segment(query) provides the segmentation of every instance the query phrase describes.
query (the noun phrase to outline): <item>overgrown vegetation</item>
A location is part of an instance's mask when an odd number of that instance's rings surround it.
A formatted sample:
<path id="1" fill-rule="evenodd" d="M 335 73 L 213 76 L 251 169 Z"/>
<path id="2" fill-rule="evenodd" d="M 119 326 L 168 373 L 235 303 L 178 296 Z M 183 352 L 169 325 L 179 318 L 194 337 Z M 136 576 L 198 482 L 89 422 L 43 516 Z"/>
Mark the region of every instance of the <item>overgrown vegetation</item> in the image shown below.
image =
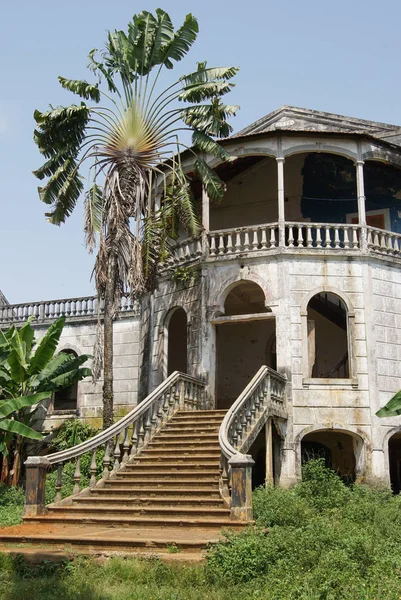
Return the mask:
<path id="1" fill-rule="evenodd" d="M 0 556 L 0 597 L 5 600 L 39 597 L 43 600 L 54 599 L 54 588 L 60 600 L 83 598 L 90 600 L 197 600 L 202 597 L 212 600 L 240 599 L 290 600 L 399 600 L 401 593 L 401 498 L 383 489 L 372 489 L 362 485 L 346 486 L 335 473 L 324 467 L 322 459 L 305 464 L 303 481 L 292 489 L 260 488 L 253 493 L 256 525 L 239 534 L 227 533 L 227 539 L 209 549 L 206 562 L 196 566 L 172 566 L 163 564 L 157 557 L 150 560 L 114 558 L 104 565 L 81 559 L 55 566 L 47 563 L 30 568 L 22 559 Z M 172 544 L 165 551 L 171 554 L 176 551 Z M 2 503 L 0 494 L 0 517 Z"/>

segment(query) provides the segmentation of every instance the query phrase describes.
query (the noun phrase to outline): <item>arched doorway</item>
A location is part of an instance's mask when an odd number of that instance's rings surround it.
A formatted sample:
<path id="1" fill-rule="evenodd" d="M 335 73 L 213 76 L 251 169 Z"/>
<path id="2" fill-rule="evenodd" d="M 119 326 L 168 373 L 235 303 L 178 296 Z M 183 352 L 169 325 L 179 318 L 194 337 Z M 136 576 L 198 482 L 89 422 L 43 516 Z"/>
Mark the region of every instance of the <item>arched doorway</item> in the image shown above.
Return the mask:
<path id="1" fill-rule="evenodd" d="M 348 318 L 346 305 L 340 297 L 330 292 L 322 292 L 313 296 L 308 303 L 307 312 L 308 346 L 309 368 L 308 376 L 312 378 L 349 378 L 350 374 L 349 361 Z"/>
<path id="2" fill-rule="evenodd" d="M 391 436 L 388 443 L 389 459 L 390 481 L 392 490 L 394 494 L 399 494 L 401 491 L 401 431 L 398 431 Z"/>
<path id="3" fill-rule="evenodd" d="M 77 409 L 78 389 L 78 382 L 76 382 L 64 389 L 55 392 L 53 402 L 53 407 L 54 411 L 73 411 Z M 70 349 L 65 349 L 61 351 L 63 354 L 67 354 L 77 358 L 78 355 L 74 350 Z"/>
<path id="4" fill-rule="evenodd" d="M 261 287 L 254 282 L 242 280 L 232 287 L 226 297 L 224 305 L 224 316 L 215 320 L 216 330 L 217 375 L 216 382 L 216 407 L 221 408 L 228 408 L 237 398 L 261 366 L 266 365 L 274 368 L 276 364 L 275 341 L 275 317 L 265 305 L 265 296 Z"/>
<path id="5" fill-rule="evenodd" d="M 182 307 L 177 307 L 170 312 L 167 323 L 167 377 L 175 371 L 187 373 L 187 316 L 185 311 Z"/>
<path id="6" fill-rule="evenodd" d="M 302 438 L 301 445 L 301 458 L 303 463 L 313 459 L 324 458 L 326 466 L 334 470 L 341 478 L 344 482 L 353 483 L 360 474 L 361 464 L 361 455 L 363 447 L 363 441 L 359 436 L 340 430 L 320 430 L 308 433 Z"/>

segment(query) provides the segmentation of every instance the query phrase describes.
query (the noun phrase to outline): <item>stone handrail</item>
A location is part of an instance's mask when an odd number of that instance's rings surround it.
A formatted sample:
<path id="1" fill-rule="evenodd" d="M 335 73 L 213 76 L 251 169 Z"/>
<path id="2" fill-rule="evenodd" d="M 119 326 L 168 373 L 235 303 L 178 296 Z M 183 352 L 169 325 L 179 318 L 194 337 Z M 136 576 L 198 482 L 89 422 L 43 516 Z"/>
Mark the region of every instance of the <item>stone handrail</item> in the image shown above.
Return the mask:
<path id="1" fill-rule="evenodd" d="M 231 507 L 231 518 L 238 520 L 252 520 L 252 493 L 251 472 L 254 462 L 251 456 L 246 454 L 270 415 L 284 416 L 284 406 L 286 378 L 274 370 L 266 366 L 262 366 L 238 398 L 230 408 L 225 416 L 219 431 L 219 441 L 221 449 L 221 459 L 220 490 L 223 497 Z"/>
<path id="2" fill-rule="evenodd" d="M 68 318 L 91 319 L 96 319 L 98 315 L 98 300 L 96 296 L 85 296 L 87 297 L 70 298 L 27 303 L 5 305 L 0 307 L 0 324 L 9 324 L 27 321 L 29 316 L 34 316 L 38 322 L 53 320 L 63 315 Z M 135 315 L 140 315 L 140 307 L 137 301 L 133 301 L 127 296 L 122 296 L 121 301 L 120 314 L 125 313 L 132 313 Z M 103 306 L 101 302 L 100 309 L 101 315 L 103 311 Z"/>
<path id="3" fill-rule="evenodd" d="M 285 227 L 286 248 L 311 248 L 335 250 L 341 249 L 342 250 L 358 250 L 360 247 L 359 225 L 351 224 L 296 222 L 286 222 Z"/>
<path id="4" fill-rule="evenodd" d="M 91 452 L 90 479 L 89 489 L 97 485 L 97 468 L 96 455 L 99 450 L 104 449 L 102 482 L 124 466 L 130 459 L 140 454 L 160 428 L 179 410 L 194 410 L 206 408 L 205 385 L 202 381 L 182 373 L 175 371 L 142 402 L 115 424 L 86 441 L 72 448 L 43 457 L 33 456 L 28 458 L 25 464 L 27 469 L 25 514 L 36 515 L 45 512 L 44 491 L 47 469 L 54 465 L 58 465 L 55 502 L 62 501 L 62 478 L 63 464 L 75 459 L 74 487 L 73 496 L 81 492 L 80 483 L 81 478 L 80 463 L 81 456 Z"/>
<path id="5" fill-rule="evenodd" d="M 367 226 L 367 244 L 369 249 L 382 254 L 399 256 L 401 252 L 401 234 Z"/>
<path id="6" fill-rule="evenodd" d="M 209 254 L 211 257 L 225 255 L 233 255 L 245 252 L 261 250 L 269 250 L 278 246 L 278 223 L 272 223 L 261 225 L 249 226 L 232 229 L 224 229 L 210 232 L 208 236 L 209 238 Z"/>

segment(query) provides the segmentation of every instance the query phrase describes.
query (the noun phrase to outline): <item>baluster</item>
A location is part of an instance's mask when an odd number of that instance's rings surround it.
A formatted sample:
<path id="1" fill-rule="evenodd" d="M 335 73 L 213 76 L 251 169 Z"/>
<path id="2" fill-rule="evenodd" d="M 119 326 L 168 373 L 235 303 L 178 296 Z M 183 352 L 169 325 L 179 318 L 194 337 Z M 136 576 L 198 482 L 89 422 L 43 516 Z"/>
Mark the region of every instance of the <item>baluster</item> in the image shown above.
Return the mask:
<path id="1" fill-rule="evenodd" d="M 215 254 L 216 256 L 216 242 L 215 237 L 214 235 L 210 235 L 210 255 L 214 256 Z"/>
<path id="2" fill-rule="evenodd" d="M 257 416 L 258 418 L 261 405 L 261 400 L 259 396 L 259 394 L 255 394 L 255 410 L 256 418 Z"/>
<path id="3" fill-rule="evenodd" d="M 197 256 L 201 256 L 202 254 L 202 244 L 200 239 L 198 239 L 196 245 L 196 254 Z"/>
<path id="4" fill-rule="evenodd" d="M 387 250 L 386 236 L 384 233 L 380 233 L 380 250 L 383 250 L 381 251 L 386 252 Z"/>
<path id="5" fill-rule="evenodd" d="M 166 391 L 163 395 L 162 399 L 163 423 L 164 424 L 167 422 L 169 413 L 169 395 Z"/>
<path id="6" fill-rule="evenodd" d="M 330 226 L 326 226 L 324 227 L 325 233 L 325 245 L 324 243 L 325 248 L 331 247 L 331 241 L 330 230 Z"/>
<path id="7" fill-rule="evenodd" d="M 385 237 L 387 237 L 387 251 L 390 253 L 394 252 L 393 251 L 393 246 L 392 242 L 393 240 L 391 234 L 389 234 Z"/>
<path id="8" fill-rule="evenodd" d="M 130 442 L 129 437 L 129 428 L 128 426 L 125 430 L 123 445 L 123 455 L 122 462 L 123 464 L 127 462 L 129 457 Z"/>
<path id="9" fill-rule="evenodd" d="M 339 229 L 336 225 L 334 228 L 334 248 L 339 250 L 340 246 Z"/>
<path id="10" fill-rule="evenodd" d="M 253 233 L 252 244 L 252 248 L 253 250 L 257 250 L 259 245 L 258 234 L 258 230 L 254 228 Z"/>
<path id="11" fill-rule="evenodd" d="M 307 225 L 307 246 L 308 248 L 312 248 L 313 246 L 312 233 L 312 229 L 311 225 Z"/>
<path id="12" fill-rule="evenodd" d="M 222 454 L 220 463 L 221 467 L 221 478 L 222 486 L 223 490 L 226 490 L 226 494 L 228 492 L 229 482 L 228 472 L 227 466 L 228 468 L 228 463 L 227 458 L 223 455 Z"/>
<path id="13" fill-rule="evenodd" d="M 236 420 L 236 424 L 237 442 L 237 446 L 238 450 L 241 446 L 242 442 L 242 423 L 241 414 L 239 411 L 239 413 Z"/>
<path id="14" fill-rule="evenodd" d="M 151 411 L 149 408 L 146 412 L 145 431 L 144 443 L 147 444 L 150 438 L 151 432 Z"/>
<path id="15" fill-rule="evenodd" d="M 96 455 L 97 451 L 95 448 L 92 452 L 92 456 L 90 468 L 90 473 L 91 477 L 90 478 L 90 482 L 89 486 L 90 488 L 94 488 L 96 484 L 96 476 L 97 470 Z"/>
<path id="16" fill-rule="evenodd" d="M 263 228 L 261 231 L 261 248 L 263 249 L 267 249 L 267 241 L 266 228 Z"/>
<path id="17" fill-rule="evenodd" d="M 61 494 L 62 486 L 62 482 L 63 464 L 59 462 L 57 469 L 56 491 L 55 501 L 56 503 L 61 501 L 62 499 L 62 492 Z"/>
<path id="18" fill-rule="evenodd" d="M 272 248 L 277 247 L 276 235 L 275 231 L 275 227 L 271 227 L 270 232 L 270 247 Z"/>
<path id="19" fill-rule="evenodd" d="M 322 248 L 321 228 L 320 226 L 319 226 L 317 226 L 316 231 L 316 247 L 318 248 Z"/>
<path id="20" fill-rule="evenodd" d="M 380 248 L 379 239 L 379 232 L 376 230 L 374 230 L 374 240 L 373 247 L 378 250 Z"/>
<path id="21" fill-rule="evenodd" d="M 289 248 L 293 248 L 294 246 L 294 239 L 293 230 L 293 226 L 289 225 L 288 228 L 288 246 Z"/>
<path id="22" fill-rule="evenodd" d="M 230 233 L 227 238 L 227 254 L 233 254 L 233 247 L 232 238 L 232 234 Z"/>
<path id="23" fill-rule="evenodd" d="M 105 445 L 105 450 L 103 462 L 104 466 L 103 473 L 103 479 L 107 479 L 109 477 L 110 473 L 110 465 L 111 461 L 110 456 L 110 441 L 107 441 Z"/>
<path id="24" fill-rule="evenodd" d="M 359 245 L 358 240 L 358 232 L 356 227 L 353 227 L 352 230 L 352 245 L 353 249 L 358 249 Z M 369 243 L 369 236 L 370 238 L 370 246 L 372 242 L 371 235 L 371 230 L 368 230 L 368 245 Z"/>
<path id="25" fill-rule="evenodd" d="M 231 434 L 230 438 L 231 437 L 232 444 L 234 448 L 237 448 L 238 437 L 237 426 L 237 416 L 235 416 L 233 422 L 232 430 Z"/>
<path id="26" fill-rule="evenodd" d="M 241 234 L 239 231 L 236 233 L 235 244 L 235 253 L 237 253 L 241 252 L 241 246 L 242 248 L 241 239 Z"/>
<path id="27" fill-rule="evenodd" d="M 120 434 L 117 434 L 116 438 L 116 442 L 114 450 L 114 461 L 112 473 L 119 469 L 120 463 L 121 450 L 120 447 Z"/>
<path id="28" fill-rule="evenodd" d="M 219 254 L 223 254 L 225 253 L 224 238 L 223 234 L 220 234 L 219 240 L 219 244 L 218 248 Z"/>
<path id="29" fill-rule="evenodd" d="M 80 481 L 81 477 L 80 466 L 80 461 L 81 457 L 79 456 L 78 455 L 76 462 L 76 466 L 73 479 L 74 479 L 74 482 L 73 495 L 75 495 L 79 494 L 80 490 Z"/>
<path id="30" fill-rule="evenodd" d="M 394 245 L 393 250 L 394 254 L 399 254 L 400 249 L 399 244 L 399 239 L 398 237 L 394 237 Z"/>
<path id="31" fill-rule="evenodd" d="M 156 402 L 154 402 L 151 408 L 151 427 L 150 434 L 153 435 L 156 429 L 157 423 L 157 406 Z"/>
<path id="32" fill-rule="evenodd" d="M 250 245 L 249 232 L 247 229 L 244 234 L 244 250 L 246 251 L 250 250 Z"/>
<path id="33" fill-rule="evenodd" d="M 145 415 L 141 415 L 139 418 L 138 429 L 138 444 L 137 448 L 139 452 L 140 451 L 144 445 L 145 431 L 144 423 Z"/>
<path id="34" fill-rule="evenodd" d="M 138 440 L 137 431 L 138 421 L 135 421 L 132 428 L 131 443 L 130 457 L 135 456 L 135 455 L 137 451 Z"/>
<path id="35" fill-rule="evenodd" d="M 156 426 L 158 429 L 162 426 L 163 420 L 163 401 L 162 397 L 159 397 L 157 401 L 157 419 Z"/>
<path id="36" fill-rule="evenodd" d="M 174 402 L 173 405 L 175 409 L 178 409 L 179 408 L 180 400 L 180 391 L 178 383 L 173 386 L 173 398 Z M 183 381 L 181 385 L 185 385 Z M 184 390 L 185 390 L 185 386 L 184 386 Z"/>
<path id="37" fill-rule="evenodd" d="M 189 244 L 187 243 L 186 243 L 185 248 L 185 257 L 186 259 L 190 259 L 191 257 L 191 253 L 189 248 Z"/>
<path id="38" fill-rule="evenodd" d="M 302 247 L 304 246 L 303 235 L 302 227 L 298 225 L 296 227 L 296 238 L 295 242 L 297 247 Z"/>
<path id="39" fill-rule="evenodd" d="M 251 401 L 249 401 L 247 402 L 246 411 L 246 428 L 248 432 L 252 422 L 251 407 Z"/>
<path id="40" fill-rule="evenodd" d="M 344 249 L 348 249 L 350 248 L 349 237 L 349 232 L 348 227 L 344 226 L 342 229 L 344 236 Z"/>

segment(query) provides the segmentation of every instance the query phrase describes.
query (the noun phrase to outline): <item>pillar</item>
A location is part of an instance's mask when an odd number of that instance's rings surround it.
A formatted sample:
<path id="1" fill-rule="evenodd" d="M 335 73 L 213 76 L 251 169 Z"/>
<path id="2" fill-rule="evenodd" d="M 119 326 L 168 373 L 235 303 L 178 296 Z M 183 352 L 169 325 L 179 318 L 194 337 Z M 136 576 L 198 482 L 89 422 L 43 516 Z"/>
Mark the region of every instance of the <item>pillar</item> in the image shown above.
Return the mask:
<path id="1" fill-rule="evenodd" d="M 34 516 L 44 514 L 46 510 L 45 507 L 45 487 L 47 470 L 50 466 L 49 460 L 45 457 L 28 457 L 27 461 L 24 463 L 26 468 L 26 495 L 24 513 L 27 516 Z"/>
<path id="2" fill-rule="evenodd" d="M 367 235 L 366 212 L 365 202 L 366 203 L 364 184 L 364 174 L 363 169 L 364 161 L 358 160 L 356 164 L 356 176 L 357 190 L 358 212 L 358 221 L 360 229 L 361 250 L 367 250 Z"/>
<path id="3" fill-rule="evenodd" d="M 248 521 L 253 519 L 252 502 L 252 468 L 255 462 L 250 455 L 236 454 L 230 458 L 229 463 L 231 467 L 231 519 L 239 521 Z"/>
<path id="4" fill-rule="evenodd" d="M 273 419 L 269 418 L 266 423 L 265 427 L 266 443 L 266 475 L 265 482 L 266 486 L 273 485 L 274 481 L 273 464 L 273 442 L 272 433 L 273 435 L 272 426 L 272 420 Z"/>
<path id="5" fill-rule="evenodd" d="M 279 247 L 284 248 L 285 246 L 285 205 L 284 182 L 284 157 L 276 157 L 277 164 L 278 186 L 278 213 L 279 235 Z"/>

